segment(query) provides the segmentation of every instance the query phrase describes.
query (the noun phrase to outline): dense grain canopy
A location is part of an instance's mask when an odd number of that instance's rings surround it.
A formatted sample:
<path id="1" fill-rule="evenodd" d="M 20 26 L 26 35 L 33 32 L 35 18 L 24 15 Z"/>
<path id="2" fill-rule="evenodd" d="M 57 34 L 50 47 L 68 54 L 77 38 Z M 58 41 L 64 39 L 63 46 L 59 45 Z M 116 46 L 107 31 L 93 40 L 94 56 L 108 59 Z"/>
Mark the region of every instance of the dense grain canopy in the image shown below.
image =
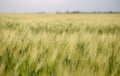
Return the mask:
<path id="1" fill-rule="evenodd" d="M 42 14 L 39 15 L 35 14 L 31 14 L 27 15 L 27 14 L 18 15 L 16 14 L 12 15 L 8 14 L 9 15 L 0 15 L 0 76 L 120 76 L 120 14 L 66 14 L 56 15 Z"/>

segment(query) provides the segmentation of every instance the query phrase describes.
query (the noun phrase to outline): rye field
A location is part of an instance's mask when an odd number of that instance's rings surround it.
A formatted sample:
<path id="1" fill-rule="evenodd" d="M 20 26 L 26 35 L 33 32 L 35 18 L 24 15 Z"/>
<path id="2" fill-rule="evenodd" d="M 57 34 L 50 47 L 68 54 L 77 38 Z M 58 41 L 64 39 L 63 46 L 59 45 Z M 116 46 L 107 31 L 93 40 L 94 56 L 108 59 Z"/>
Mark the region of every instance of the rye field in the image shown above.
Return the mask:
<path id="1" fill-rule="evenodd" d="M 120 76 L 120 14 L 0 14 L 0 76 Z"/>

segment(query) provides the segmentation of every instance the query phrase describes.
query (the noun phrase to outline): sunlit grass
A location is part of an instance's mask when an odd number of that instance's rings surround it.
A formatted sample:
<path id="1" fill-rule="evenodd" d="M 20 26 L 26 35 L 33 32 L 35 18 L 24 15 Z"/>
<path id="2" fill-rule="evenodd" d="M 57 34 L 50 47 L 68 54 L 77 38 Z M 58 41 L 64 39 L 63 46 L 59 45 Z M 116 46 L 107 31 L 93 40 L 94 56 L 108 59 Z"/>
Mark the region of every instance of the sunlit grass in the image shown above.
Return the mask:
<path id="1" fill-rule="evenodd" d="M 25 15 L 27 14 L 1 14 L 0 17 L 0 76 L 119 76 L 120 74 L 120 15 L 118 14 L 62 14 L 58 15 L 52 14 L 41 15 L 33 14 Z"/>

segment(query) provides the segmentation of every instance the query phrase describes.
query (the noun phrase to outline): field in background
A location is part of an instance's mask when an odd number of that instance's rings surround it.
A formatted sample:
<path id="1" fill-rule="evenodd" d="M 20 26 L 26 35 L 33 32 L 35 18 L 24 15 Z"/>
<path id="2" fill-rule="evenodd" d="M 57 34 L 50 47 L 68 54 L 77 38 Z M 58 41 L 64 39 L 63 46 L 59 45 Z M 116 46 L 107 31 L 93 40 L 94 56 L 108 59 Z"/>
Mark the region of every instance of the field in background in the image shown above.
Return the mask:
<path id="1" fill-rule="evenodd" d="M 57 15 L 53 14 L 44 14 L 46 15 L 32 14 L 1 14 L 0 17 L 0 76 L 120 76 L 120 14 L 61 14 Z"/>

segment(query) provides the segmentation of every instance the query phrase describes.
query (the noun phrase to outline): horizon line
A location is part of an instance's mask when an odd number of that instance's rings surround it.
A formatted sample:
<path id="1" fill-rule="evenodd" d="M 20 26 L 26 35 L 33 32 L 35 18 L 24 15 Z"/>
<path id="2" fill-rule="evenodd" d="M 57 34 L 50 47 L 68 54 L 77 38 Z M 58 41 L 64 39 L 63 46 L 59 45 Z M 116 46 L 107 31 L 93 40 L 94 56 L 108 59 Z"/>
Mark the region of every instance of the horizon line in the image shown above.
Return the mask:
<path id="1" fill-rule="evenodd" d="M 80 14 L 78 13 L 84 13 L 82 14 L 87 13 L 94 13 L 92 14 L 97 13 L 95 14 L 99 13 L 98 14 L 102 13 L 100 14 L 104 13 L 102 14 L 107 13 L 105 14 L 109 13 L 107 14 L 112 13 L 110 14 L 115 13 L 120 13 L 120 11 L 80 11 L 78 10 L 72 11 L 66 10 L 68 11 L 63 11 L 49 12 L 40 11 L 38 12 L 0 12 L 0 14 L 70 14 L 74 13 L 72 14 L 76 13 Z"/>

